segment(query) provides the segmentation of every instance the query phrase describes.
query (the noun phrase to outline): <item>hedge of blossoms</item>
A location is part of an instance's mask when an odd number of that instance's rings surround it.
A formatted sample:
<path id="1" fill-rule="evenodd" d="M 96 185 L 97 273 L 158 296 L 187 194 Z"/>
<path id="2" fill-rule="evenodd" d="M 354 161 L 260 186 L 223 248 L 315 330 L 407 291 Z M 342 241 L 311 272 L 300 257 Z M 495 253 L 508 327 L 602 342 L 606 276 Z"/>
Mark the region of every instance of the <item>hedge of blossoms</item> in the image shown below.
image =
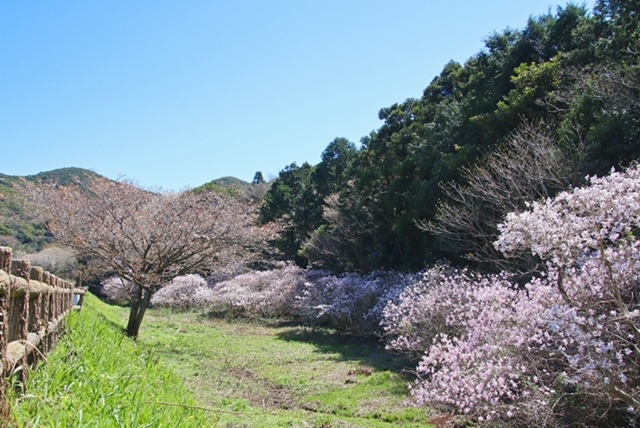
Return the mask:
<path id="1" fill-rule="evenodd" d="M 155 294 L 151 302 L 153 305 L 181 309 L 206 309 L 233 317 L 238 316 L 253 318 L 285 318 L 297 320 L 309 325 L 327 325 L 341 331 L 362 335 L 374 335 L 380 331 L 383 310 L 388 300 L 398 297 L 404 287 L 419 280 L 420 275 L 389 272 L 377 272 L 363 276 L 348 274 L 337 276 L 321 270 L 305 270 L 289 264 L 279 269 L 248 272 L 217 283 L 214 276 L 208 282 L 196 275 L 179 276 Z"/>
<path id="2" fill-rule="evenodd" d="M 230 316 L 262 317 L 267 318 L 291 316 L 295 291 L 300 288 L 305 276 L 304 271 L 297 267 L 289 265 L 282 268 L 266 271 L 255 271 L 238 275 L 229 279 L 223 279 L 227 276 L 212 275 L 208 280 L 196 275 L 187 275 L 178 277 L 155 294 L 151 301 L 153 305 L 178 309 L 205 309 L 217 312 L 222 312 Z"/>
<path id="3" fill-rule="evenodd" d="M 561 194 L 556 198 L 532 204 L 529 212 L 510 214 L 501 226 L 501 235 L 495 246 L 506 254 L 526 249 L 547 262 L 548 271 L 519 290 L 504 275 L 482 276 L 438 267 L 426 272 L 424 281 L 407 288 L 397 300 L 388 304 L 383 323 L 391 349 L 423 356 L 416 370 L 420 378 L 411 390 L 418 404 L 434 406 L 481 421 L 491 419 L 524 426 L 563 426 L 569 421 L 591 427 L 600 420 L 619 418 L 615 424 L 630 424 L 637 416 L 640 402 L 640 316 L 639 297 L 640 245 L 633 235 L 640 226 L 640 169 L 635 167 L 624 172 L 590 180 L 590 186 Z"/>
<path id="4" fill-rule="evenodd" d="M 202 295 L 201 303 L 215 311 L 222 312 L 230 316 L 239 316 L 263 318 L 286 318 L 294 316 L 292 310 L 296 292 L 302 285 L 305 280 L 305 270 L 292 265 L 288 265 L 283 268 L 265 271 L 254 271 L 239 275 L 227 280 L 214 284 L 208 289 L 208 293 Z"/>
<path id="5" fill-rule="evenodd" d="M 381 323 L 384 308 L 389 301 L 395 300 L 407 286 L 419 280 L 421 275 L 393 272 L 377 271 L 367 275 L 348 274 L 338 275 L 331 275 L 321 271 L 310 271 L 307 275 L 307 280 L 297 294 L 295 305 L 297 316 L 306 323 L 328 325 L 340 331 L 361 335 L 377 335 L 381 333 Z"/>
<path id="6" fill-rule="evenodd" d="M 152 305 L 161 306 L 184 310 L 189 309 L 194 309 L 203 306 L 198 303 L 202 301 L 201 295 L 206 294 L 207 286 L 207 281 L 199 275 L 190 274 L 174 278 L 169 284 L 163 287 L 155 293 L 151 300 Z"/>

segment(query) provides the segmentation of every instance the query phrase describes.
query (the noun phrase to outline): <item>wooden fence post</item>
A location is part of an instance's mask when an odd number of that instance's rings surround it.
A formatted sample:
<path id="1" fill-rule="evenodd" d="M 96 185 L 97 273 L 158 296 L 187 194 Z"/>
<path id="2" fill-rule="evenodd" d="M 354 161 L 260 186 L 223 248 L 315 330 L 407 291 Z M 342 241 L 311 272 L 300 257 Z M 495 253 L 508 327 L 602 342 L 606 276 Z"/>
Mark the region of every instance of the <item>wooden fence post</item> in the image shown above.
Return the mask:
<path id="1" fill-rule="evenodd" d="M 43 283 L 48 286 L 48 290 L 44 297 L 43 307 L 43 321 L 45 328 L 48 328 L 49 323 L 52 317 L 52 301 L 53 291 L 51 288 L 51 275 L 49 272 L 45 271 L 43 275 Z M 43 341 L 43 351 L 46 355 L 50 348 L 50 338 L 48 334 L 47 336 Z"/>
<path id="2" fill-rule="evenodd" d="M 50 313 L 50 322 L 54 321 L 58 315 L 58 301 L 59 291 L 57 285 L 56 277 L 52 275 L 50 277 L 50 284 L 52 288 L 51 308 Z M 53 345 L 56 340 L 56 332 L 50 332 L 49 336 L 49 349 L 52 349 Z"/>
<path id="3" fill-rule="evenodd" d="M 12 249 L 9 247 L 1 247 L 0 245 L 0 270 L 4 270 L 5 272 L 10 273 L 11 271 L 12 257 Z"/>
<path id="4" fill-rule="evenodd" d="M 10 279 L 8 275 L 11 273 L 12 257 L 12 249 L 8 247 L 0 247 L 0 270 L 4 271 L 7 275 L 5 281 L 0 286 L 0 320 L 1 324 L 0 329 L 0 356 L 4 368 L 4 364 L 6 361 L 6 353 L 9 331 L 9 320 L 8 316 L 10 296 Z"/>
<path id="5" fill-rule="evenodd" d="M 0 362 L 2 365 L 2 376 L 0 376 L 0 417 L 7 418 L 10 414 L 10 410 L 6 396 L 6 384 L 4 370 L 7 360 L 7 349 L 9 330 L 9 320 L 10 286 L 11 282 L 9 276 L 11 272 L 12 258 L 12 249 L 8 247 L 0 247 L 0 271 L 4 271 L 3 279 L 0 280 L 0 348 Z"/>
<path id="6" fill-rule="evenodd" d="M 41 297 L 43 293 L 40 292 L 31 297 L 30 301 L 29 316 L 29 331 L 39 331 L 41 327 Z M 43 274 L 43 268 L 39 267 L 31 267 L 30 278 L 32 281 L 36 281 L 37 283 L 42 284 Z"/>
<path id="7" fill-rule="evenodd" d="M 12 272 L 15 276 L 23 278 L 27 283 L 27 288 L 25 289 L 24 296 L 16 298 L 16 302 L 20 308 L 19 326 L 17 330 L 19 335 L 19 340 L 27 341 L 29 330 L 30 296 L 29 286 L 31 274 L 31 270 L 30 261 L 26 259 L 21 260 L 15 260 L 12 264 Z M 27 363 L 28 359 L 28 352 L 25 352 L 21 362 L 21 366 L 20 379 L 22 384 L 26 385 L 28 367 Z"/>
<path id="8" fill-rule="evenodd" d="M 42 311 L 41 306 L 44 286 L 43 288 L 42 283 L 44 270 L 40 267 L 34 267 L 32 266 L 30 270 L 30 279 L 33 283 L 37 283 L 39 288 L 38 292 L 34 293 L 30 296 L 29 303 L 28 331 L 40 334 L 43 328 L 41 314 Z M 28 352 L 27 363 L 30 365 L 35 365 L 37 361 L 34 350 Z"/>

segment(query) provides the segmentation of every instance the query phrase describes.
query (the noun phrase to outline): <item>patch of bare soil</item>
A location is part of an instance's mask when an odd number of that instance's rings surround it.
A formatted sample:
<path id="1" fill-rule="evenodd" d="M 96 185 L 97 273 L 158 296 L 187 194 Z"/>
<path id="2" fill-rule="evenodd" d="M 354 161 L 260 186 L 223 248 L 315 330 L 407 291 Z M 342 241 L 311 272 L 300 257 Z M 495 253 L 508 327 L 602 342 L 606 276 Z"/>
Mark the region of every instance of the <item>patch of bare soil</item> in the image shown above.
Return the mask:
<path id="1" fill-rule="evenodd" d="M 228 371 L 229 374 L 242 381 L 248 381 L 260 387 L 248 393 L 243 394 L 243 398 L 247 399 L 253 406 L 267 408 L 291 409 L 297 404 L 290 391 L 284 386 L 275 384 L 267 379 L 261 377 L 253 371 L 245 367 L 232 367 Z"/>

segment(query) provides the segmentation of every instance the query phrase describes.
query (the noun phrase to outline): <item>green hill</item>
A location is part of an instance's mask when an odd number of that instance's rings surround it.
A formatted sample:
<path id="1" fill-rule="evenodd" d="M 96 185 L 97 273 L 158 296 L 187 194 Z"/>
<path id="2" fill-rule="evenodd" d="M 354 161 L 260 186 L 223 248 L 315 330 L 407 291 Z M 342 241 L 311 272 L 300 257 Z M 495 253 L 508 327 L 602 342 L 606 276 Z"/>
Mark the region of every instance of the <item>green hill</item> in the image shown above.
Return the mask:
<path id="1" fill-rule="evenodd" d="M 251 184 L 235 177 L 222 177 L 204 184 L 193 189 L 194 192 L 207 191 L 213 191 L 231 195 L 237 195 L 241 194 L 251 186 Z"/>
<path id="2" fill-rule="evenodd" d="M 78 182 L 85 185 L 89 180 L 97 178 L 104 178 L 104 177 L 90 170 L 74 167 L 67 167 L 39 173 L 34 175 L 26 176 L 25 179 L 32 181 L 41 181 L 54 182 L 61 185 L 66 185 Z"/>
<path id="3" fill-rule="evenodd" d="M 37 251 L 50 241 L 44 225 L 35 223 L 27 216 L 20 202 L 15 185 L 24 180 L 35 183 L 44 182 L 52 182 L 62 185 L 67 185 L 75 182 L 81 185 L 87 184 L 92 178 L 101 178 L 102 176 L 90 170 L 73 167 L 68 167 L 26 176 L 13 176 L 0 173 L 0 244 L 27 251 Z"/>

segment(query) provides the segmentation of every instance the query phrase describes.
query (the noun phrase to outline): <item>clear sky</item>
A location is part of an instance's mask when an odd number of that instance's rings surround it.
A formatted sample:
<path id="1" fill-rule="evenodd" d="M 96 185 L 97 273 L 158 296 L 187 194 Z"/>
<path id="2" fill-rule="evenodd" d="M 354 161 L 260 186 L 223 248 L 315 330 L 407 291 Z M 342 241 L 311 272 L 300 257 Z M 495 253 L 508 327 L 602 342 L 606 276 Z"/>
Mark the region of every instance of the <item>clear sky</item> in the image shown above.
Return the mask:
<path id="1" fill-rule="evenodd" d="M 507 28 L 523 28 L 529 16 L 538 16 L 567 2 L 536 0 L 187 0 L 181 1 L 147 0 L 72 1 L 62 0 L 3 0 L 0 4 L 0 173 L 25 176 L 70 165 L 89 169 L 111 178 L 126 176 L 144 186 L 176 190 L 199 185 L 221 176 L 234 176 L 249 181 L 258 169 L 269 179 L 290 163 L 319 162 L 321 152 L 336 137 L 346 137 L 355 143 L 382 124 L 377 117 L 379 109 L 412 97 L 417 98 L 450 59 L 462 62 L 482 49 L 486 35 Z"/>

